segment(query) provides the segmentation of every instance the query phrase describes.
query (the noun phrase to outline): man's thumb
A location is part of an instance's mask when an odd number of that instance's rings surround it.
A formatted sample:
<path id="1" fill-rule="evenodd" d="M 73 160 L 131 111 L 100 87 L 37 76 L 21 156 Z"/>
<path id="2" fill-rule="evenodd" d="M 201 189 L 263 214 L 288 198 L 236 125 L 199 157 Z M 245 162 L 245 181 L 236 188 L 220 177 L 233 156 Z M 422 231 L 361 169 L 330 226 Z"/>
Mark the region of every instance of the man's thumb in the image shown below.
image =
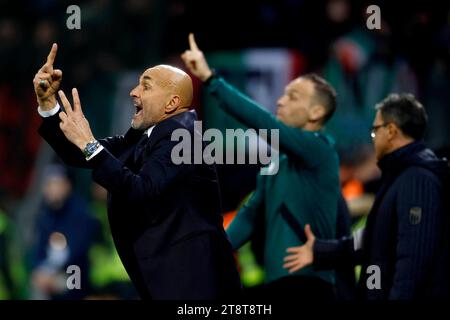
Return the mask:
<path id="1" fill-rule="evenodd" d="M 58 69 L 54 69 L 56 70 L 53 70 L 52 77 L 53 81 L 56 81 L 61 80 L 62 76 L 62 71 Z"/>
<path id="2" fill-rule="evenodd" d="M 308 223 L 305 227 L 304 231 L 308 241 L 316 239 L 315 238 L 315 237 L 311 230 L 311 228 L 309 224 Z"/>

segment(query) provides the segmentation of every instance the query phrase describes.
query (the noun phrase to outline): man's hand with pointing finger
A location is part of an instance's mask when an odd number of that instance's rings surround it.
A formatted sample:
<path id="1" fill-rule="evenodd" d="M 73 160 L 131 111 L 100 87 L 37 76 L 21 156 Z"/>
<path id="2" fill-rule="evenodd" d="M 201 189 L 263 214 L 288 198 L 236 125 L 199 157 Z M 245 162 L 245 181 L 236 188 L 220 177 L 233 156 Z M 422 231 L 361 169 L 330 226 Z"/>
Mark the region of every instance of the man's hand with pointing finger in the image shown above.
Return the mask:
<path id="1" fill-rule="evenodd" d="M 56 43 L 54 43 L 48 56 L 46 62 L 38 71 L 35 76 L 33 80 L 34 88 L 39 106 L 40 106 L 43 111 L 48 111 L 55 107 L 57 102 L 56 97 L 56 93 L 60 86 L 62 78 L 62 71 L 58 69 L 54 69 L 53 66 L 55 60 L 58 47 Z"/>
<path id="2" fill-rule="evenodd" d="M 190 48 L 183 53 L 181 57 L 189 71 L 194 75 L 204 82 L 212 75 L 212 71 L 208 65 L 203 53 L 198 47 L 195 41 L 194 35 L 191 32 L 189 35 L 189 42 Z"/>

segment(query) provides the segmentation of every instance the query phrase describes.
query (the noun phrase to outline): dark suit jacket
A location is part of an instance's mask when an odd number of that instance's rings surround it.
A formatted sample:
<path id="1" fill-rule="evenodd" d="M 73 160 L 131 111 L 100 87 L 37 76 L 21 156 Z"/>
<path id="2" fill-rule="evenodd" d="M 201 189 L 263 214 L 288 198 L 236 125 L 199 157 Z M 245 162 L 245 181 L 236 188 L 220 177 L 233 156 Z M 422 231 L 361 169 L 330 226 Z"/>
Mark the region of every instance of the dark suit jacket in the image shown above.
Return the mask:
<path id="1" fill-rule="evenodd" d="M 187 129 L 191 136 L 191 152 L 193 148 L 195 112 L 184 112 L 158 123 L 149 138 L 140 131 L 131 129 L 124 135 L 99 140 L 105 149 L 95 156 L 90 161 L 86 161 L 80 150 L 66 139 L 59 127 L 59 119 L 57 115 L 44 119 L 39 132 L 68 165 L 93 169 L 92 174 L 94 180 L 108 190 L 108 216 L 113 238 L 124 266 L 142 298 L 167 299 L 211 299 L 235 296 L 239 293 L 241 287 L 230 244 L 223 229 L 218 185 L 215 166 L 203 164 L 187 164 L 175 165 L 171 159 L 172 148 L 180 142 L 171 140 L 171 134 L 176 129 Z"/>
<path id="2" fill-rule="evenodd" d="M 448 202 L 445 197 L 450 176 L 450 169 L 444 160 L 439 159 L 419 140 L 401 148 L 383 157 L 378 164 L 382 172 L 381 185 L 371 211 L 368 216 L 361 249 L 355 251 L 352 237 L 335 240 L 324 240 L 316 239 L 314 246 L 314 265 L 320 269 L 338 265 L 345 261 L 350 261 L 356 264 L 363 264 L 358 287 L 358 297 L 367 300 L 448 300 L 450 285 L 448 272 L 450 268 L 449 233 Z M 380 273 L 380 288 L 368 288 L 367 280 L 372 283 L 374 271 L 367 271 L 369 266 L 379 266 Z"/>
<path id="3" fill-rule="evenodd" d="M 381 186 L 367 220 L 363 243 L 362 260 L 362 270 L 366 270 L 369 265 L 378 265 L 381 271 L 381 290 L 368 290 L 366 284 L 369 273 L 361 272 L 360 283 L 361 294 L 364 299 L 423 300 L 448 299 L 449 288 L 448 239 L 449 228 L 448 221 L 448 211 L 445 207 L 445 192 L 444 185 L 450 173 L 447 163 L 439 158 L 419 140 L 401 148 L 383 157 L 378 163 L 382 173 Z"/>

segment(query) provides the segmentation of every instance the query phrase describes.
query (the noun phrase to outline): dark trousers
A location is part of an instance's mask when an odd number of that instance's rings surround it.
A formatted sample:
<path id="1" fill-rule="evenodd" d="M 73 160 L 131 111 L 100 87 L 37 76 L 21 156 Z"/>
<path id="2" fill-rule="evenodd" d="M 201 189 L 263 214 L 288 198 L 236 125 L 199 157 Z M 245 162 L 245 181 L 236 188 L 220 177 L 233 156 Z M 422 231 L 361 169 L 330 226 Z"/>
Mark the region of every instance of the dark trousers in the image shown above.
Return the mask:
<path id="1" fill-rule="evenodd" d="M 265 284 L 246 289 L 244 293 L 245 298 L 252 300 L 290 300 L 303 301 L 307 300 L 312 301 L 319 301 L 323 302 L 336 300 L 335 291 L 333 285 L 317 277 L 301 276 L 286 276 Z"/>

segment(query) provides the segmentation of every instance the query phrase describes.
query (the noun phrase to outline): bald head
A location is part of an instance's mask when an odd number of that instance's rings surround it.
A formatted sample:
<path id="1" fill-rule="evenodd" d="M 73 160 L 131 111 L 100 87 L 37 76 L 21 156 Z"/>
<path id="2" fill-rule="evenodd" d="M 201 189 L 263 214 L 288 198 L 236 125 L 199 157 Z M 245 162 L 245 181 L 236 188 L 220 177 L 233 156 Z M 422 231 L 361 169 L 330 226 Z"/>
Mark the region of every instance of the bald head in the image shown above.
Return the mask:
<path id="1" fill-rule="evenodd" d="M 134 129 L 145 129 L 181 112 L 188 111 L 191 105 L 193 96 L 193 90 L 192 81 L 189 75 L 180 69 L 166 65 L 159 65 L 148 69 L 140 76 L 139 83 L 130 93 L 133 100 L 135 111 L 131 124 Z"/>
<path id="2" fill-rule="evenodd" d="M 190 107 L 192 103 L 193 95 L 193 90 L 192 79 L 187 73 L 180 69 L 167 65 L 159 65 L 154 67 L 153 67 L 146 70 L 143 75 L 144 79 L 147 76 L 152 78 L 158 86 L 166 90 L 171 94 L 179 96 L 180 100 L 180 108 Z"/>

